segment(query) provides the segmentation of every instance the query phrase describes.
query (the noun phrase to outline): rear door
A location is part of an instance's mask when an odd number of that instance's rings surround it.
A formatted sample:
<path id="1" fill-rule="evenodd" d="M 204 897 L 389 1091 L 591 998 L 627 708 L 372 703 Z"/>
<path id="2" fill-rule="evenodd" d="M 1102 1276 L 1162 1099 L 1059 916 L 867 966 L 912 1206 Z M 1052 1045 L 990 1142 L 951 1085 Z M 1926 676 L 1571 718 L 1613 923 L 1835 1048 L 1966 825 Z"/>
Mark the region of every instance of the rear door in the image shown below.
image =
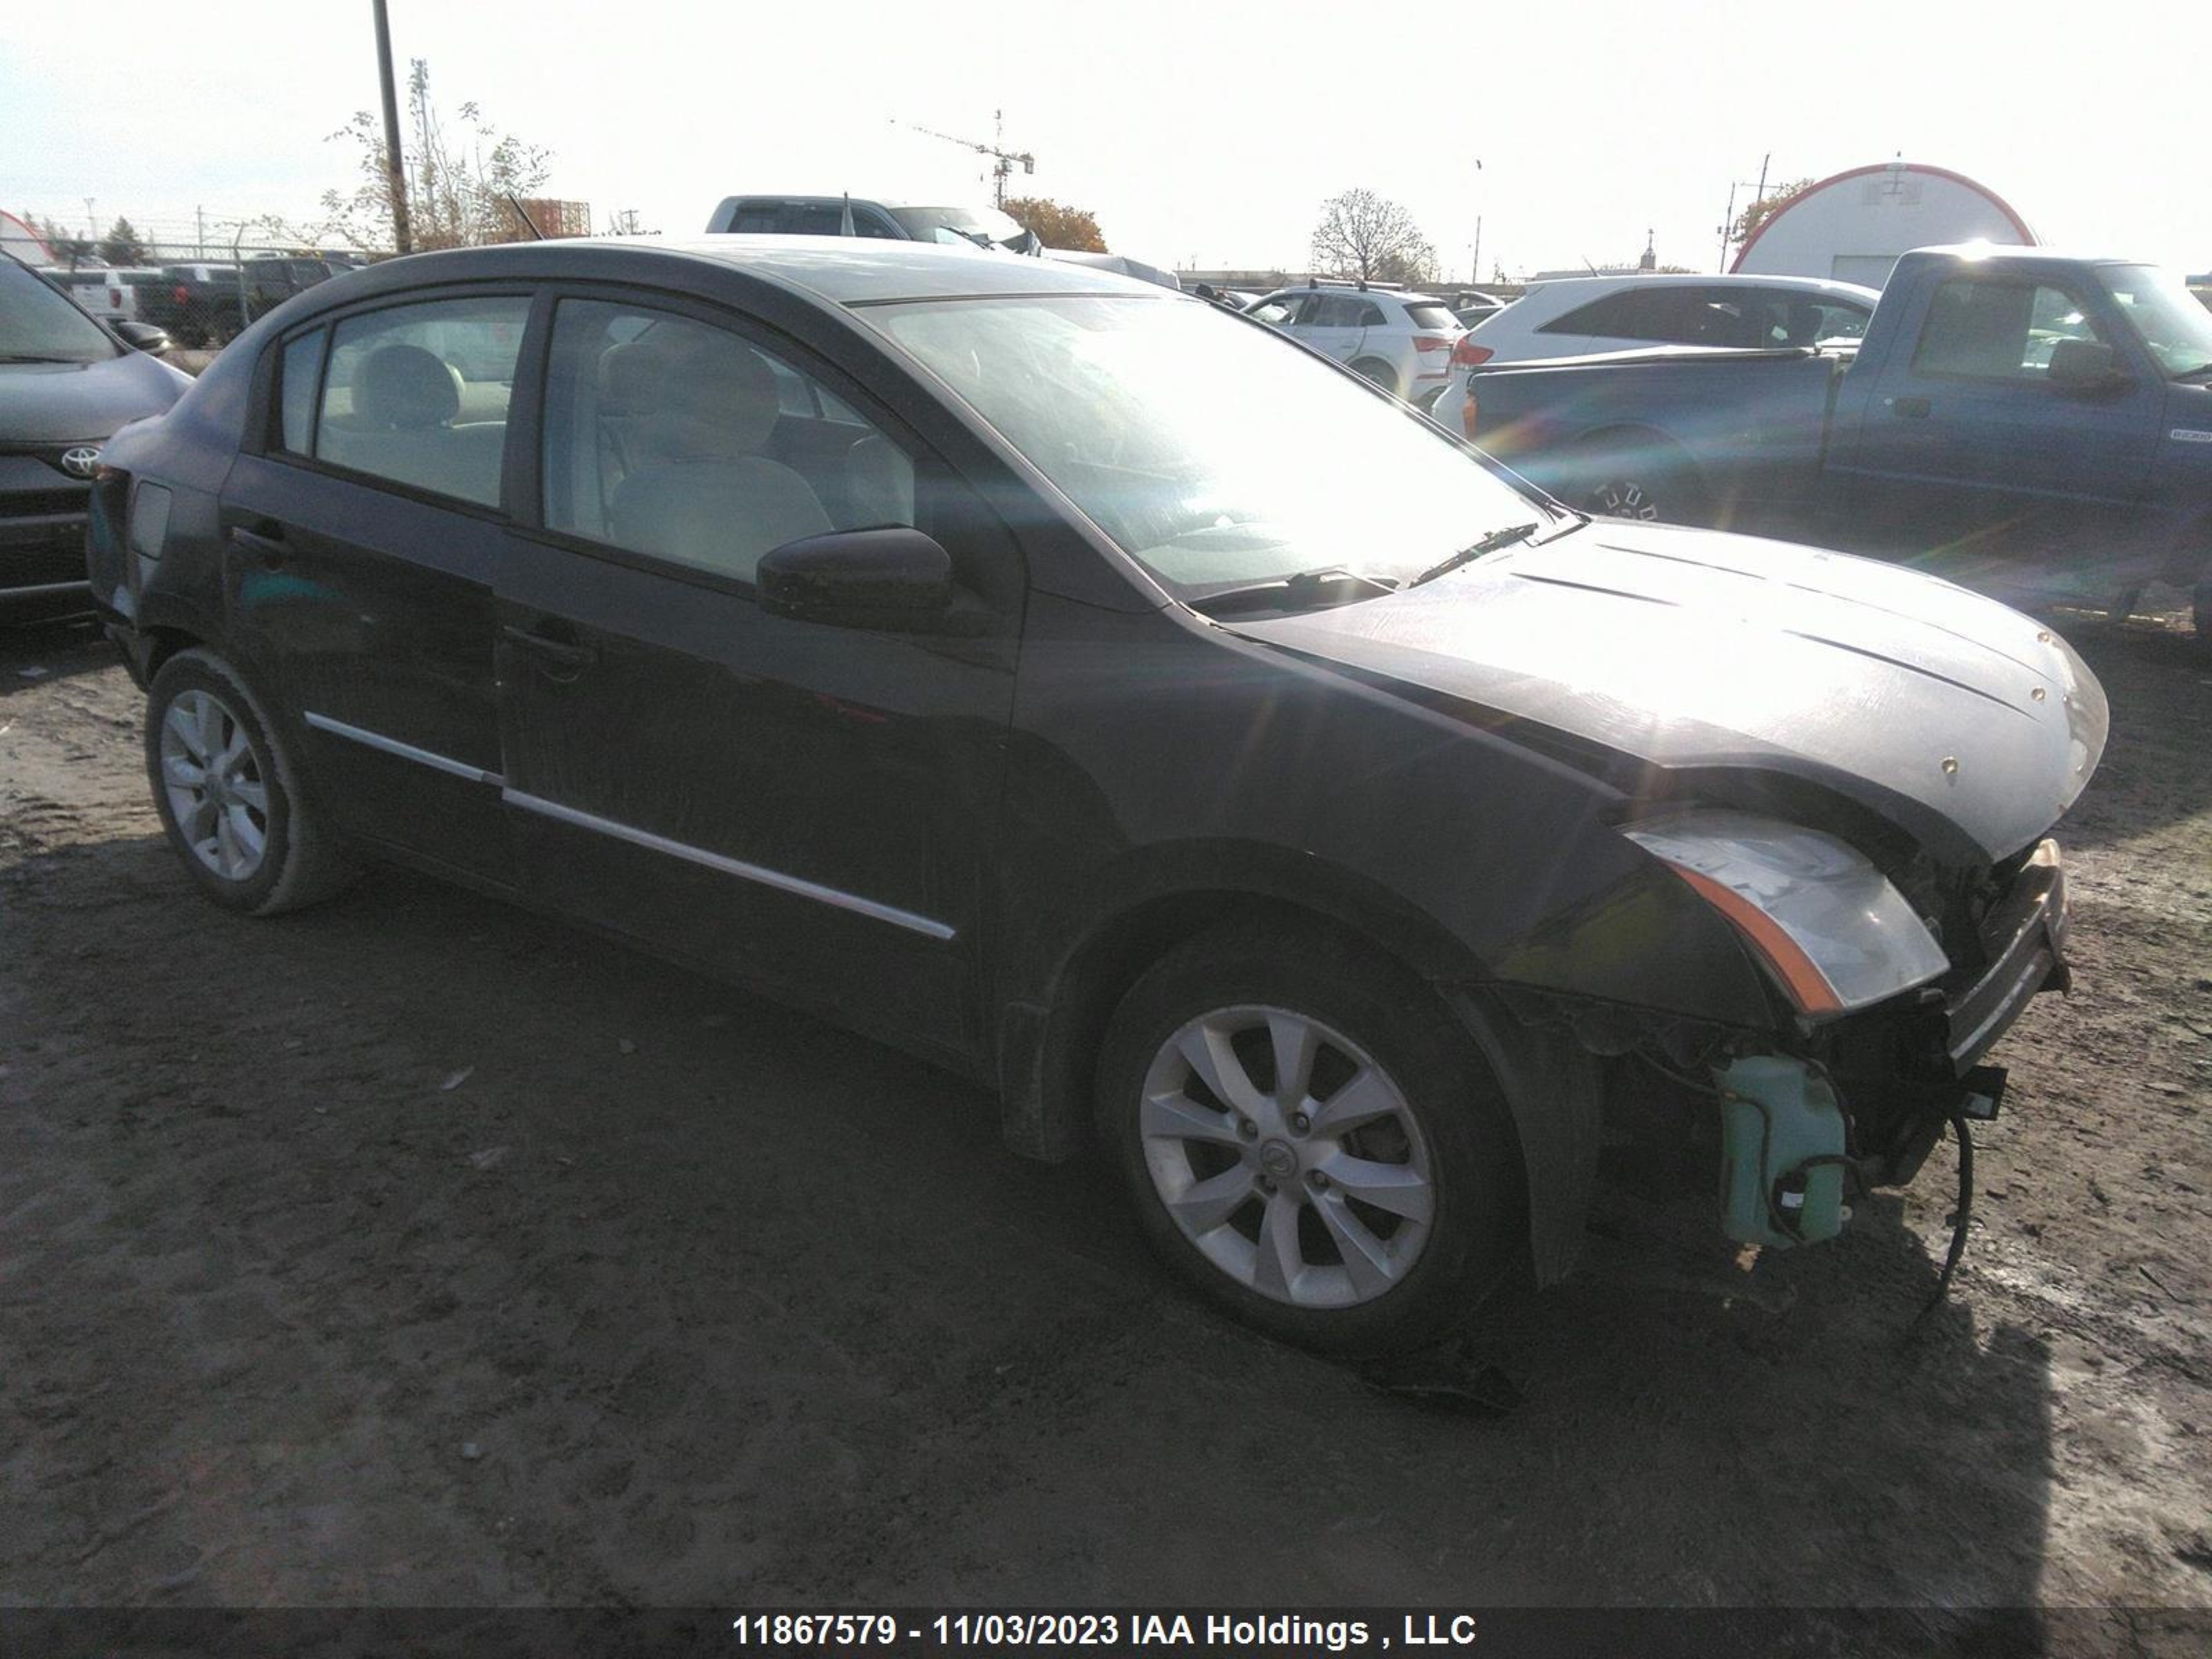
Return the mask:
<path id="1" fill-rule="evenodd" d="M 347 314 L 289 337 L 279 351 L 276 400 L 260 453 L 240 455 L 222 490 L 227 606 L 237 641 L 276 680 L 283 704 L 296 715 L 315 792 L 347 831 L 482 879 L 505 884 L 512 866 L 498 795 L 501 760 L 493 650 L 492 583 L 506 534 L 503 488 L 507 414 L 531 297 L 526 291 L 450 290 Z"/>
<path id="2" fill-rule="evenodd" d="M 1338 291 L 1317 292 L 1291 330 L 1295 337 L 1339 362 L 1349 362 L 1358 353 L 1364 336 L 1363 309 L 1370 309 L 1358 294 Z"/>
<path id="3" fill-rule="evenodd" d="M 553 313 L 531 490 L 538 523 L 520 532 L 496 585 L 507 797 L 532 889 L 552 906 L 704 965 L 870 1021 L 922 1045 L 964 1053 L 973 1043 L 985 872 L 991 869 L 1024 580 L 1015 544 L 975 496 L 880 405 L 796 343 L 735 315 L 668 296 L 617 299 L 563 295 Z M 791 620 L 763 610 L 753 578 L 761 555 L 786 541 L 842 528 L 921 526 L 951 550 L 975 629 L 965 636 L 930 636 Z"/>

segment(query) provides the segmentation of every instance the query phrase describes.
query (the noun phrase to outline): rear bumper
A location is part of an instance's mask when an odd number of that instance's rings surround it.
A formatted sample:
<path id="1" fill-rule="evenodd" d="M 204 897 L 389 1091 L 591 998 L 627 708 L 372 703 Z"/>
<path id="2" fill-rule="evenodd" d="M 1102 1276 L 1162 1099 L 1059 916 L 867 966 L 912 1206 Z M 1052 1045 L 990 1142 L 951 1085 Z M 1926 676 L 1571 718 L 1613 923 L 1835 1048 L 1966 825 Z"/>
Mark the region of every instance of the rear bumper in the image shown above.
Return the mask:
<path id="1" fill-rule="evenodd" d="M 2064 869 L 2058 843 L 2047 838 L 2033 850 L 2008 895 L 1995 907 L 1983 928 L 1990 965 L 1975 983 L 1954 995 L 1947 1004 L 1948 1034 L 1946 1046 L 1955 1073 L 1962 1077 L 1995 1044 L 2036 994 L 2045 988 L 2064 990 L 2069 979 L 2063 952 L 2069 917 Z"/>

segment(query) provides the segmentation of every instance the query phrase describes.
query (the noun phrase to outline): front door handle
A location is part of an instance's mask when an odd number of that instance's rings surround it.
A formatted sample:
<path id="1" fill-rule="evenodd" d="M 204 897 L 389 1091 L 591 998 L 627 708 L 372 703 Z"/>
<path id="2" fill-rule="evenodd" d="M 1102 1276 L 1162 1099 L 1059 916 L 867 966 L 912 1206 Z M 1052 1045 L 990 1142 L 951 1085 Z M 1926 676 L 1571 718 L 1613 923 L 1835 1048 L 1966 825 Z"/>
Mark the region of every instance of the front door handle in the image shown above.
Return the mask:
<path id="1" fill-rule="evenodd" d="M 1931 408 L 1930 401 L 1927 397 L 1909 396 L 1894 398 L 1889 400 L 1892 411 L 1896 417 L 1909 419 L 1924 419 L 1929 415 Z"/>
<path id="2" fill-rule="evenodd" d="M 289 562 L 292 553 L 282 536 L 280 527 L 265 524 L 260 530 L 233 526 L 228 534 L 234 544 L 254 554 L 264 566 L 274 568 Z"/>
<path id="3" fill-rule="evenodd" d="M 510 623 L 501 628 L 501 637 L 513 646 L 534 658 L 557 678 L 568 679 L 599 660 L 599 653 L 591 647 L 556 639 Z"/>

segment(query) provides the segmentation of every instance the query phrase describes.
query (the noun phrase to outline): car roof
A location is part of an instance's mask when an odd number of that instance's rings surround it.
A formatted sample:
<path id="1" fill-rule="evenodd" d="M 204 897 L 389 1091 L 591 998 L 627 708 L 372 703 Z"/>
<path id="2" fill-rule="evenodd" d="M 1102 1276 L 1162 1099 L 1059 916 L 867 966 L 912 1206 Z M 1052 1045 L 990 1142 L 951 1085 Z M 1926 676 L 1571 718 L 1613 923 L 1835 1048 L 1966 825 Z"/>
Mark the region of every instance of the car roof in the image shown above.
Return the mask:
<path id="1" fill-rule="evenodd" d="M 1578 295 L 1593 295 L 1604 289 L 1690 286 L 1706 287 L 1781 287 L 1833 293 L 1848 297 L 1863 298 L 1878 291 L 1838 279 L 1790 275 L 1763 275 L 1750 273 L 1650 273 L 1632 275 L 1553 278 L 1530 290 L 1534 293 L 1568 292 Z"/>
<path id="2" fill-rule="evenodd" d="M 991 251 L 921 242 L 840 237 L 702 234 L 694 237 L 560 239 L 418 254 L 382 263 L 346 278 L 356 285 L 367 275 L 380 288 L 504 276 L 514 266 L 533 267 L 532 277 L 540 279 L 549 261 L 570 264 L 579 275 L 618 259 L 633 269 L 640 258 L 678 264 L 710 261 L 839 306 L 906 300 L 1024 295 L 1103 295 L 1175 298 L 1162 287 L 1101 269 Z"/>
<path id="3" fill-rule="evenodd" d="M 1268 300 L 1313 293 L 1346 293 L 1366 298 L 1391 300 L 1411 304 L 1444 304 L 1437 296 L 1424 292 L 1370 287 L 1362 288 L 1348 281 L 1324 281 L 1314 283 L 1286 285 L 1267 292 L 1264 297 Z"/>
<path id="4" fill-rule="evenodd" d="M 2155 263 L 2146 259 L 2084 254 L 2054 246 L 1969 242 L 1956 244 L 1935 245 L 1912 249 L 1900 259 L 1922 255 L 1949 258 L 1969 264 L 2027 264 L 2045 262 L 2086 265 L 2137 265 Z"/>

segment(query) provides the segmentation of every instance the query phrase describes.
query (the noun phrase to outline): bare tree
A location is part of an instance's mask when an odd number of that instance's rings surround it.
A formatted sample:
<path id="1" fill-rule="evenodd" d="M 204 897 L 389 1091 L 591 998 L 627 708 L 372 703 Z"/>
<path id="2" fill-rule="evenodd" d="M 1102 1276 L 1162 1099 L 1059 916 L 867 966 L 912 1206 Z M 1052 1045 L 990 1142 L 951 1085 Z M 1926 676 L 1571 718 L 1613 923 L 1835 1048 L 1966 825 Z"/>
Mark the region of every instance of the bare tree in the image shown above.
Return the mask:
<path id="1" fill-rule="evenodd" d="M 1434 270 L 1435 251 L 1403 206 L 1364 189 L 1352 189 L 1326 201 L 1311 238 L 1311 258 L 1316 270 L 1367 280 L 1426 281 Z"/>
<path id="2" fill-rule="evenodd" d="M 411 61 L 408 90 L 409 152 L 404 158 L 411 235 L 417 251 L 521 240 L 528 235 L 507 199 L 538 196 L 550 170 L 550 152 L 492 129 L 475 101 L 458 106 L 455 137 L 432 98 L 427 60 Z M 352 142 L 359 150 L 359 182 L 350 192 L 332 190 L 323 199 L 328 239 L 366 250 L 393 246 L 390 195 L 381 122 L 362 110 L 331 137 Z"/>

